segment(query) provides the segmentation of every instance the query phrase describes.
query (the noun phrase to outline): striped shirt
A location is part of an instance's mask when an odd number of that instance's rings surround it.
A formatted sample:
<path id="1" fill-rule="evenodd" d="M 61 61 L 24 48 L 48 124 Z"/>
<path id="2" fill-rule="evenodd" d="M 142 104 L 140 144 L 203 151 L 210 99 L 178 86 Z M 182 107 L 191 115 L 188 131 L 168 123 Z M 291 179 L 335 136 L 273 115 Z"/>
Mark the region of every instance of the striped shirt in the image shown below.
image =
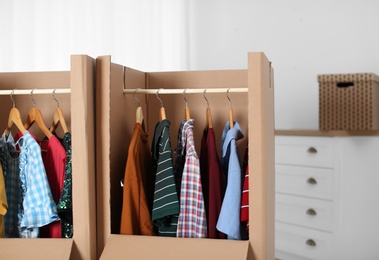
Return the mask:
<path id="1" fill-rule="evenodd" d="M 199 159 L 195 149 L 195 146 L 193 134 L 193 120 L 191 119 L 186 121 L 183 127 L 182 136 L 182 148 L 186 150 L 185 161 L 182 177 L 180 199 L 180 213 L 178 222 L 177 237 L 206 238 L 207 236 L 207 224 L 205 208 L 203 196 L 199 164 Z"/>
<path id="2" fill-rule="evenodd" d="M 249 179 L 248 158 L 248 147 L 246 147 L 245 155 L 243 165 L 243 170 L 242 170 L 245 174 L 243 185 L 241 200 L 241 222 L 246 233 L 245 238 L 248 239 L 249 223 Z"/>
<path id="3" fill-rule="evenodd" d="M 176 237 L 177 224 L 179 211 L 179 202 L 175 184 L 170 136 L 169 133 L 170 120 L 164 119 L 156 125 L 152 146 L 152 154 L 156 169 L 155 172 L 155 183 L 153 204 L 152 211 L 152 220 L 159 236 L 169 236 Z"/>

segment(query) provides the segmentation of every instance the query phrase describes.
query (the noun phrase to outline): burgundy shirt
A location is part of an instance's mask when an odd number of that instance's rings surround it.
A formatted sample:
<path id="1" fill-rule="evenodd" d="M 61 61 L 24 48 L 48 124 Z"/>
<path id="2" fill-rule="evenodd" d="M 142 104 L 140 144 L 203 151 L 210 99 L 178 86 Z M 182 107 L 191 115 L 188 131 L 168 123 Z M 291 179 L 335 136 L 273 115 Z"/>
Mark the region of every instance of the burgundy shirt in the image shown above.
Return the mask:
<path id="1" fill-rule="evenodd" d="M 220 167 L 220 160 L 217 152 L 217 148 L 215 138 L 215 134 L 213 128 L 204 129 L 201 145 L 200 160 L 200 169 L 203 188 L 203 192 L 206 211 L 207 218 L 208 234 L 208 238 L 220 238 L 225 239 L 226 235 L 216 229 L 216 227 L 225 191 L 225 180 Z"/>

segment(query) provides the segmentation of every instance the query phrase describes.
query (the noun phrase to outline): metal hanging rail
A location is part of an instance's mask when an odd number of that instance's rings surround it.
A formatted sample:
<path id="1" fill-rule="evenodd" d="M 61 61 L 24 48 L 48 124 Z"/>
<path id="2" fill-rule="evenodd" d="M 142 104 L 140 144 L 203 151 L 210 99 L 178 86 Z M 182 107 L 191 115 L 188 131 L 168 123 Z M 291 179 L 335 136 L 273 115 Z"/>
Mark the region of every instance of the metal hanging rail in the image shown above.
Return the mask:
<path id="1" fill-rule="evenodd" d="M 162 88 L 158 89 L 142 89 L 139 88 L 135 89 L 123 89 L 123 93 L 126 94 L 160 94 L 158 95 L 165 94 L 194 94 L 199 93 L 204 94 L 204 93 L 208 94 L 223 93 L 243 93 L 248 92 L 248 88 L 199 88 L 193 89 L 195 88 L 181 89 L 166 89 Z"/>
<path id="2" fill-rule="evenodd" d="M 4 90 L 0 90 L 0 95 L 27 95 L 34 94 L 32 95 L 39 94 L 67 94 L 71 93 L 71 89 L 70 88 L 66 88 L 46 89 L 41 89 L 35 88 L 37 89 L 16 89 Z"/>

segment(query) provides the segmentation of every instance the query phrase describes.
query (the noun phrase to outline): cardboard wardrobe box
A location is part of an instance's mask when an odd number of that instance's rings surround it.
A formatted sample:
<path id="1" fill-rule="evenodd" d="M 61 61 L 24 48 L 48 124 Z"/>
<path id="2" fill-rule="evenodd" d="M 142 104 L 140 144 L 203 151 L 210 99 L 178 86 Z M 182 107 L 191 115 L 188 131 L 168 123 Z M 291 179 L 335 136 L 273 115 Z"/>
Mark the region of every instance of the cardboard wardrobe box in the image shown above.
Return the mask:
<path id="1" fill-rule="evenodd" d="M 379 130 L 379 77 L 372 73 L 353 73 L 349 74 L 330 74 L 318 75 L 319 89 L 319 126 L 320 130 L 347 130 L 351 131 L 373 130 Z"/>
<path id="2" fill-rule="evenodd" d="M 248 69 L 242 70 L 155 72 L 143 72 L 112 63 L 110 56 L 98 57 L 96 62 L 97 78 L 96 101 L 96 130 L 97 206 L 98 256 L 102 259 L 255 259 L 259 260 L 274 259 L 274 88 L 271 64 L 263 53 L 248 53 Z M 122 201 L 122 189 L 120 182 L 124 176 L 128 147 L 136 120 L 136 109 L 139 103 L 143 110 L 145 123 L 151 141 L 155 125 L 159 121 L 158 112 L 161 105 L 165 107 L 167 119 L 171 121 L 170 134 L 172 147 L 175 148 L 179 123 L 184 119 L 185 101 L 181 93 L 170 95 L 160 95 L 139 94 L 137 89 L 151 89 L 155 91 L 162 89 L 178 89 L 247 88 L 247 93 L 230 93 L 235 120 L 239 122 L 245 135 L 244 139 L 238 143 L 240 151 L 244 151 L 248 139 L 249 149 L 250 195 L 250 239 L 245 241 L 236 241 L 209 239 L 168 238 L 145 236 L 119 235 Z M 207 104 L 202 94 L 185 94 L 191 116 L 195 120 L 194 131 L 196 147 L 199 155 L 201 137 L 205 124 Z M 217 144 L 221 139 L 222 130 L 228 119 L 229 102 L 225 94 L 205 94 L 212 112 L 213 126 L 215 130 Z M 124 89 L 133 89 L 133 93 L 124 94 Z M 161 104 L 157 96 L 162 100 Z"/>
<path id="3" fill-rule="evenodd" d="M 16 89 L 13 96 L 15 107 L 19 109 L 22 121 L 25 122 L 29 109 L 35 105 L 41 112 L 46 125 L 50 127 L 53 121 L 53 113 L 58 104 L 54 99 L 56 98 L 63 113 L 72 137 L 72 176 L 73 216 L 74 234 L 72 239 L 40 239 L 4 238 L 0 240 L 0 259 L 96 259 L 96 232 L 95 169 L 94 110 L 95 60 L 85 55 L 72 55 L 71 60 L 71 66 L 70 71 L 49 72 L 20 72 L 0 73 L 0 93 Z M 12 101 L 9 94 L 1 94 L 0 99 L 0 125 L 5 129 L 7 125 L 9 112 L 12 107 Z M 41 138 L 41 132 L 35 124 L 29 129 L 32 133 Z M 68 94 L 61 94 L 57 93 L 52 96 L 53 90 L 68 89 Z M 33 91 L 32 96 L 28 92 L 19 95 L 16 90 L 24 90 Z M 62 138 L 63 132 L 58 126 L 57 134 Z M 12 135 L 19 130 L 13 125 Z M 52 93 L 38 94 L 48 90 Z"/>

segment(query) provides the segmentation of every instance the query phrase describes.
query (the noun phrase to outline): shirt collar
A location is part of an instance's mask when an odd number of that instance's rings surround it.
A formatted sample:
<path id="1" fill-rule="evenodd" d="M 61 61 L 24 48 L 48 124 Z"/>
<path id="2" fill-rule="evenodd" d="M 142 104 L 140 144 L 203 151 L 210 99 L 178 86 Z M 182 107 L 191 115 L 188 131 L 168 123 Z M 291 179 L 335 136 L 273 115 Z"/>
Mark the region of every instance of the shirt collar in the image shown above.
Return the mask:
<path id="1" fill-rule="evenodd" d="M 230 127 L 230 122 L 228 121 L 225 125 L 222 136 L 222 155 L 224 156 L 227 150 L 227 146 L 229 145 L 230 141 L 234 139 L 237 141 L 243 138 L 244 136 L 244 135 L 238 122 L 234 121 L 234 126 L 231 130 Z"/>
<path id="2" fill-rule="evenodd" d="M 136 123 L 135 125 L 135 129 L 137 129 L 139 133 L 140 138 L 145 142 L 148 141 L 148 136 L 149 134 L 145 131 L 144 130 L 141 124 L 140 123 Z"/>
<path id="3" fill-rule="evenodd" d="M 156 158 L 158 151 L 159 153 L 158 147 L 158 143 L 162 132 L 165 127 L 169 127 L 170 125 L 170 121 L 167 119 L 161 120 L 163 121 L 158 122 L 155 128 L 153 144 L 152 149 L 152 153 L 155 159 Z"/>

